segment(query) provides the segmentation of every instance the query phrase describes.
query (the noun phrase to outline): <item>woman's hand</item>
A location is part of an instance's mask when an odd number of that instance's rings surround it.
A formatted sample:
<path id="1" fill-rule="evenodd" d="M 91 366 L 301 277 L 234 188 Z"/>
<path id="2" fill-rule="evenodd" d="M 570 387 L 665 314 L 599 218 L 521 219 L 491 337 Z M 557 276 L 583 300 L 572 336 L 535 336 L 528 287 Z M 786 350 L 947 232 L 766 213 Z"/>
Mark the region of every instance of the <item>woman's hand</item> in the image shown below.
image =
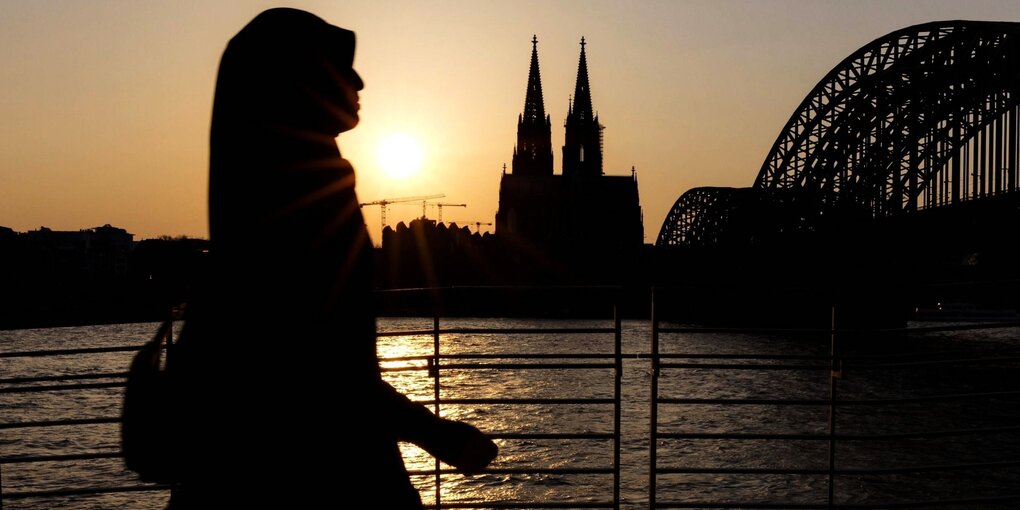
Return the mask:
<path id="1" fill-rule="evenodd" d="M 443 462 L 452 466 L 465 475 L 472 475 L 480 473 L 486 466 L 494 460 L 498 452 L 498 447 L 479 430 L 473 426 L 466 423 L 442 418 L 435 418 L 428 431 L 416 444 Z"/>
<path id="2" fill-rule="evenodd" d="M 467 476 L 479 473 L 494 460 L 498 453 L 497 445 L 476 428 L 466 423 L 444 419 L 440 419 L 440 440 L 446 443 L 447 448 L 443 448 L 445 455 L 437 457 L 442 461 L 454 467 Z"/>

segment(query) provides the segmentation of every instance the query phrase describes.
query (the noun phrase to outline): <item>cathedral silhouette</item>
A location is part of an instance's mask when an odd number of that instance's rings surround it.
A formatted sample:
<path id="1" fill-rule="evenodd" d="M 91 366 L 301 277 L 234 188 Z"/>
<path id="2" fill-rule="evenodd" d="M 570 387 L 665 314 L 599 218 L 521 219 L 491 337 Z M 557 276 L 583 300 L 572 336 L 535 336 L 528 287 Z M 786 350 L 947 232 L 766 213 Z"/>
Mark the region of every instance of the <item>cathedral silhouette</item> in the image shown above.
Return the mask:
<path id="1" fill-rule="evenodd" d="M 565 121 L 565 143 L 562 149 L 562 174 L 554 174 L 551 141 L 551 117 L 545 112 L 536 39 L 533 35 L 531 61 L 524 110 L 518 119 L 517 145 L 514 150 L 511 173 L 502 175 L 499 196 L 499 209 L 496 216 L 496 235 L 519 247 L 521 258 L 530 253 L 546 254 L 567 264 L 580 275 L 598 280 L 608 272 L 615 273 L 618 265 L 633 262 L 643 244 L 643 231 L 636 173 L 632 171 L 630 176 L 606 176 L 603 169 L 603 127 L 594 109 L 589 82 L 584 38 L 582 37 L 575 89 Z"/>
<path id="2" fill-rule="evenodd" d="M 463 285 L 563 285 L 619 284 L 631 282 L 643 250 L 643 229 L 636 174 L 632 168 L 630 175 L 605 175 L 603 168 L 603 127 L 594 111 L 588 75 L 585 41 L 582 37 L 576 84 L 565 122 L 565 142 L 562 148 L 562 173 L 555 174 L 551 137 L 551 117 L 545 111 L 536 39 L 533 35 L 531 59 L 524 109 L 518 118 L 518 132 L 510 172 L 503 165 L 494 235 L 471 234 L 466 226 L 447 225 L 423 218 L 384 229 L 380 259 L 381 288 L 436 287 Z"/>

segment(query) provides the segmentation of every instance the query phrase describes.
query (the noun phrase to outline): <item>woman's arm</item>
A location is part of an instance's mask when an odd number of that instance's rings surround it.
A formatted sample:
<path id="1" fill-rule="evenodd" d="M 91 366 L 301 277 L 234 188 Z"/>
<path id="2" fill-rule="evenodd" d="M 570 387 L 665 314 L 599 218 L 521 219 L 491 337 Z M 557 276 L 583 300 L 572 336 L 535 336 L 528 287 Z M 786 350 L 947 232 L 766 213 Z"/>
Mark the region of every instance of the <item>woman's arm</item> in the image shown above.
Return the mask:
<path id="1" fill-rule="evenodd" d="M 421 404 L 414 403 L 387 383 L 382 382 L 381 400 L 400 440 L 413 443 L 440 460 L 456 468 L 465 474 L 475 474 L 480 472 L 497 456 L 498 446 L 476 428 L 466 423 L 438 417 Z"/>

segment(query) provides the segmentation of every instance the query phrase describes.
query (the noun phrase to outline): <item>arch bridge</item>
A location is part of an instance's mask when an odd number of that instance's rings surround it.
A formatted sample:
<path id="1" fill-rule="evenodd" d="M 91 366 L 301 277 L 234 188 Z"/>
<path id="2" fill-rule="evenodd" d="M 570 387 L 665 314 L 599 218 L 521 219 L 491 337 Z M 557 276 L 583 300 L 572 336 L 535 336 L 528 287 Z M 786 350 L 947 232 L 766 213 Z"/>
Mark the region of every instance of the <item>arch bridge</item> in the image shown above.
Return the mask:
<path id="1" fill-rule="evenodd" d="M 1004 196 L 1017 190 L 1020 107 L 1020 22 L 943 21 L 913 26 L 890 33 L 860 48 L 837 65 L 807 95 L 780 133 L 750 188 L 695 188 L 680 196 L 665 219 L 656 242 L 657 246 L 703 246 L 753 242 L 758 237 L 827 229 L 835 221 L 891 218 Z"/>

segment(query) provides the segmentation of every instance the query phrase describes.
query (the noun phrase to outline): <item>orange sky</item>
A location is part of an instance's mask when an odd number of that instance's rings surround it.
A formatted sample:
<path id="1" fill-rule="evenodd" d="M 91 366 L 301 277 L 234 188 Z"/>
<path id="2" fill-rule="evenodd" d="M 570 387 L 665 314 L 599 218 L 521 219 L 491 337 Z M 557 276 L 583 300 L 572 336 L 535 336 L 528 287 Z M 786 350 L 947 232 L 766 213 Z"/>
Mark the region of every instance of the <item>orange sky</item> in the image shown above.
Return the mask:
<path id="1" fill-rule="evenodd" d="M 467 224 L 494 222 L 501 165 L 510 163 L 518 115 L 523 107 L 533 33 L 537 34 L 546 110 L 552 116 L 555 169 L 559 172 L 564 118 L 576 75 L 580 36 L 585 36 L 593 102 L 605 127 L 605 173 L 627 175 L 636 166 L 647 242 L 654 242 L 663 219 L 677 197 L 692 186 L 750 186 L 778 133 L 808 91 L 845 56 L 881 35 L 914 23 L 950 19 L 1020 21 L 1020 1 L 725 1 L 370 1 L 75 1 L 4 0 L 0 30 L 0 225 L 22 231 L 45 227 L 71 231 L 109 223 L 129 230 L 139 239 L 165 235 L 207 236 L 206 203 L 208 132 L 216 67 L 226 41 L 257 13 L 267 7 L 291 4 L 358 33 L 356 67 L 365 80 L 361 126 L 339 138 L 340 150 L 357 168 L 359 197 L 363 202 L 412 195 L 444 194 L 443 202 L 469 205 L 443 209 L 443 220 Z M 379 140 L 394 132 L 408 133 L 422 144 L 422 168 L 412 178 L 392 179 L 381 170 L 376 154 Z M 421 204 L 389 206 L 389 224 L 421 216 Z M 372 237 L 380 235 L 379 207 L 363 209 Z"/>

